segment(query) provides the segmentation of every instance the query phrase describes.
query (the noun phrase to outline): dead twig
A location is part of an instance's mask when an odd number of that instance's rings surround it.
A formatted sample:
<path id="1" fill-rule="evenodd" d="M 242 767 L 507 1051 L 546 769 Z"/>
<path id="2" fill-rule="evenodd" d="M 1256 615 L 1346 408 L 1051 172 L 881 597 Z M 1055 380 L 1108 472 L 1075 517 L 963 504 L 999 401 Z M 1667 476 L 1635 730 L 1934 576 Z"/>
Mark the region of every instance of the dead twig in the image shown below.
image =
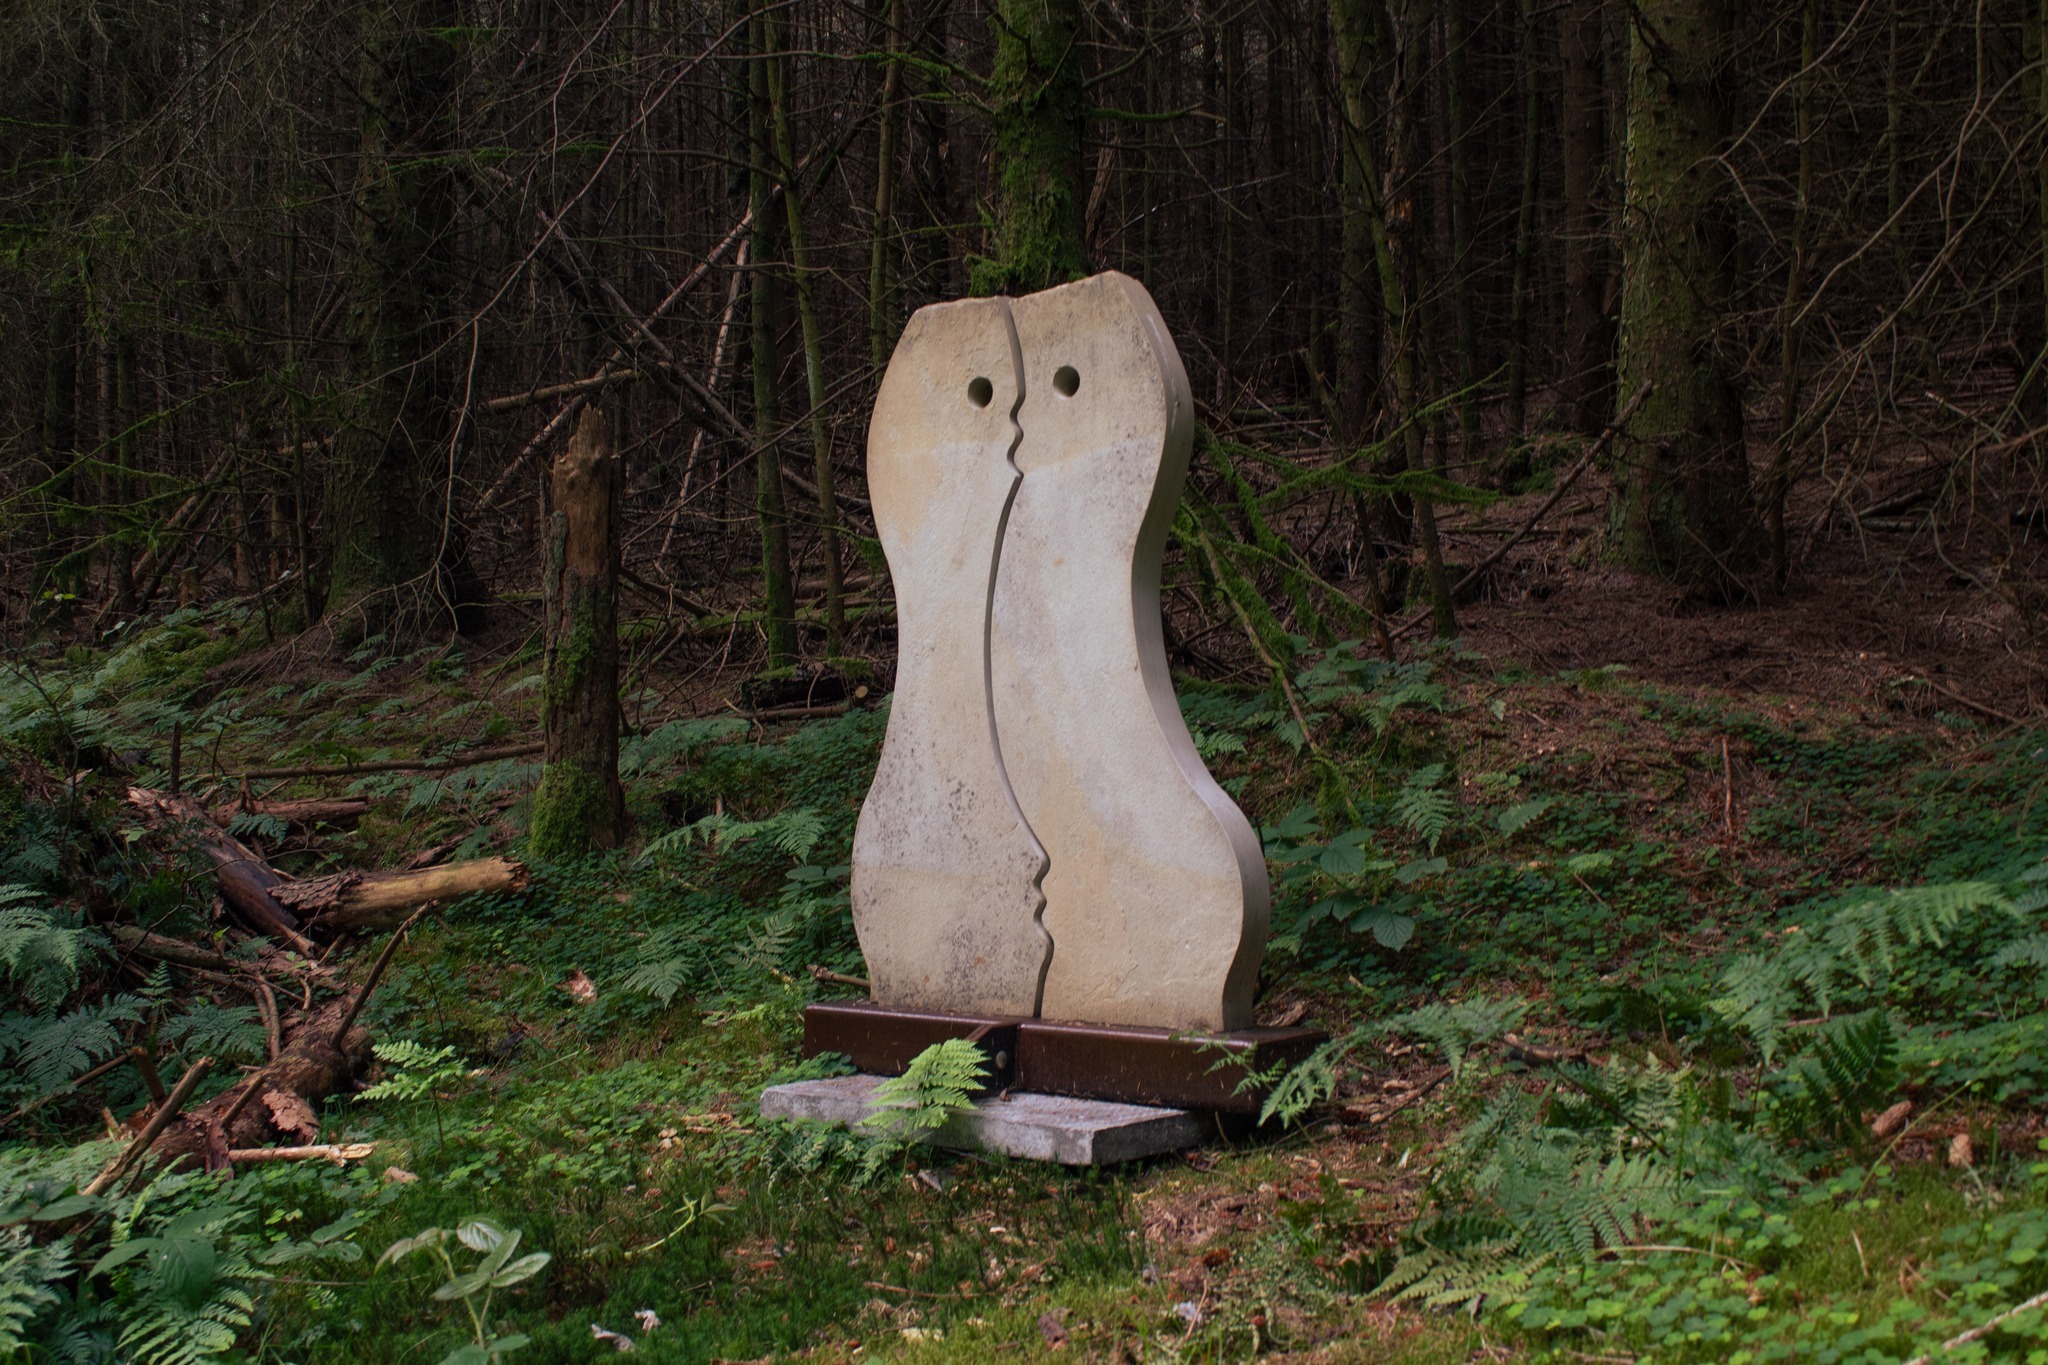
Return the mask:
<path id="1" fill-rule="evenodd" d="M 430 904 L 416 911 L 393 931 L 364 984 L 355 997 L 332 1036 L 332 1046 L 339 1051 L 346 1036 L 379 982 L 397 948 L 411 929 L 430 909 Z"/>
<path id="2" fill-rule="evenodd" d="M 213 1057 L 201 1057 L 186 1070 L 163 1103 L 158 1106 L 140 1134 L 113 1162 L 80 1191 L 91 1198 L 103 1193 L 143 1157 L 182 1107 L 198 1083 L 213 1066 Z"/>
<path id="3" fill-rule="evenodd" d="M 375 1142 L 342 1144 L 323 1144 L 236 1149 L 229 1149 L 227 1159 L 234 1164 L 247 1164 L 271 1161 L 289 1161 L 315 1159 L 325 1159 L 339 1165 L 351 1160 L 363 1159 L 373 1154 L 377 1146 Z"/>
<path id="4" fill-rule="evenodd" d="M 809 971 L 814 980 L 821 982 L 842 985 L 868 991 L 872 989 L 872 982 L 867 979 L 835 972 L 814 964 L 809 967 Z"/>

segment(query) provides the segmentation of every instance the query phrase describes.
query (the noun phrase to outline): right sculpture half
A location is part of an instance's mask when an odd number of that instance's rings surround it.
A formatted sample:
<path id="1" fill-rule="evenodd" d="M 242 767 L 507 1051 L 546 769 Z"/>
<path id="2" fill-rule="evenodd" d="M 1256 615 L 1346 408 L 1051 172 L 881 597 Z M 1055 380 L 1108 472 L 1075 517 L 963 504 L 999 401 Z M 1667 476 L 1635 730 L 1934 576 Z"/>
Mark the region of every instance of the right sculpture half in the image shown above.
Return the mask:
<path id="1" fill-rule="evenodd" d="M 1268 927 L 1269 885 L 1257 834 L 1203 766 L 1182 719 L 1169 674 L 1161 626 L 1160 571 L 1189 460 L 1194 421 L 1186 373 L 1150 295 L 1134 279 L 1112 272 L 1014 300 L 1011 304 L 1024 372 L 1018 488 L 998 561 L 991 624 L 991 699 L 1003 763 L 1019 808 L 1047 855 L 1042 924 L 1053 945 L 1038 1014 L 1051 1020 L 1218 1031 L 1246 1027 Z"/>

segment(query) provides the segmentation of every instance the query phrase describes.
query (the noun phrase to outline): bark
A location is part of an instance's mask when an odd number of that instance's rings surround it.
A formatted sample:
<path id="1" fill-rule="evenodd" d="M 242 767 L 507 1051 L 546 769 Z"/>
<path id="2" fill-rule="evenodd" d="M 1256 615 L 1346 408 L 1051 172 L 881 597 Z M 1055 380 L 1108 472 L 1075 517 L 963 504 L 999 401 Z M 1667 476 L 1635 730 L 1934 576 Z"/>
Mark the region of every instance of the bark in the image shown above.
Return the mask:
<path id="1" fill-rule="evenodd" d="M 895 339 L 895 315 L 893 307 L 892 265 L 895 234 L 895 198 L 904 116 L 902 96 L 904 65 L 901 54 L 907 35 L 906 0 L 888 0 L 883 45 L 888 55 L 885 64 L 878 121 L 876 182 L 870 244 L 869 309 L 870 360 L 878 373 L 886 365 Z"/>
<path id="2" fill-rule="evenodd" d="M 993 222 L 986 256 L 972 263 L 970 290 L 975 295 L 1031 293 L 1086 274 L 1082 145 L 1083 111 L 1079 0 L 996 0 L 989 21 L 995 36 L 994 66 L 988 88 L 994 147 Z"/>
<path id="3" fill-rule="evenodd" d="M 338 1047 L 332 1035 L 352 1002 L 345 997 L 321 1003 L 295 1021 L 280 1056 L 250 1079 L 182 1115 L 157 1141 L 155 1155 L 165 1160 L 183 1155 L 210 1158 L 209 1165 L 225 1160 L 229 1151 L 267 1146 L 282 1138 L 304 1138 L 303 1129 L 278 1123 L 279 1115 L 318 1111 L 323 1101 L 350 1086 L 369 1057 L 369 1033 L 354 1027 Z"/>
<path id="4" fill-rule="evenodd" d="M 819 517 L 820 551 L 823 564 L 827 650 L 829 656 L 841 655 L 845 628 L 841 555 L 823 356 L 824 342 L 816 299 L 815 279 L 806 241 L 801 191 L 795 182 L 797 164 L 788 103 L 786 63 L 782 55 L 785 42 L 780 18 L 770 13 L 767 20 L 771 54 L 765 64 L 770 97 L 777 172 L 782 182 L 787 234 L 800 318 Z"/>
<path id="5" fill-rule="evenodd" d="M 455 52 L 447 34 L 462 22 L 454 0 L 383 0 L 368 7 L 357 178 L 352 197 L 354 269 L 349 362 L 354 388 L 348 421 L 336 438 L 325 491 L 331 558 L 328 610 L 349 613 L 335 628 L 344 642 L 390 629 L 407 635 L 454 614 L 444 572 L 443 495 L 436 483 L 446 464 L 458 395 L 453 350 L 439 343 L 453 298 L 454 176 L 444 154 L 450 150 Z"/>
<path id="6" fill-rule="evenodd" d="M 1731 112 L 1726 80 L 1733 17 L 1729 0 L 1640 0 L 1634 9 L 1630 53 L 1620 376 L 1624 390 L 1654 385 L 1619 445 L 1610 515 L 1611 547 L 1621 563 L 1672 581 L 1703 600 L 1728 601 L 1750 593 L 1744 576 L 1754 564 L 1756 522 L 1744 445 L 1737 340 L 1731 335 L 1735 246 L 1729 186 L 1716 158 L 1730 134 Z"/>
<path id="7" fill-rule="evenodd" d="M 1612 395 L 1611 364 L 1613 338 L 1607 310 L 1609 225 L 1604 170 L 1607 155 L 1606 102 L 1603 75 L 1603 0 L 1568 0 L 1562 19 L 1562 245 L 1565 298 L 1563 371 L 1558 385 L 1566 419 L 1573 429 L 1590 436 L 1605 424 Z"/>
<path id="8" fill-rule="evenodd" d="M 287 883 L 278 890 L 279 898 L 324 934 L 372 932 L 392 928 L 404 920 L 406 912 L 428 902 L 453 900 L 469 895 L 520 891 L 528 885 L 528 873 L 520 862 L 502 858 L 490 858 L 403 872 L 343 873 Z"/>
<path id="9" fill-rule="evenodd" d="M 1378 344 L 1381 325 L 1379 259 L 1386 235 L 1377 197 L 1377 155 L 1371 140 L 1376 113 L 1370 95 L 1374 56 L 1368 0 L 1330 0 L 1330 22 L 1335 47 L 1340 105 L 1340 234 L 1336 345 L 1336 395 L 1341 424 L 1340 440 L 1355 447 L 1366 439 L 1380 361 Z"/>
<path id="10" fill-rule="evenodd" d="M 618 846 L 623 831 L 624 805 L 617 772 L 618 682 L 617 608 L 619 560 L 617 533 L 618 472 L 605 419 L 597 409 L 589 408 L 552 472 L 552 512 L 546 562 L 547 645 L 542 710 L 546 749 L 542 777 L 532 801 L 528 846 L 535 857 L 552 862 Z"/>
<path id="11" fill-rule="evenodd" d="M 373 803 L 368 798 L 339 798 L 331 799 L 273 800 L 228 803 L 214 807 L 211 813 L 216 824 L 226 829 L 241 815 L 251 814 L 276 818 L 291 826 L 309 830 L 319 823 L 339 823 L 358 819 L 370 809 Z"/>
<path id="12" fill-rule="evenodd" d="M 216 826 L 211 816 L 190 796 L 174 796 L 144 788 L 130 787 L 126 799 L 150 825 L 190 838 L 215 865 L 217 881 L 223 901 L 250 930 L 269 938 L 280 939 L 310 954 L 314 946 L 302 935 L 300 922 L 274 894 L 286 880 L 248 847 Z"/>
<path id="13" fill-rule="evenodd" d="M 1526 434 L 1528 349 L 1531 283 L 1530 279 L 1541 168 L 1542 105 L 1537 65 L 1537 0 L 1520 0 L 1521 36 L 1520 80 L 1522 87 L 1522 177 L 1515 232 L 1511 298 L 1509 354 L 1507 368 L 1507 429 L 1510 440 Z"/>
<path id="14" fill-rule="evenodd" d="M 1773 585 L 1782 590 L 1790 574 L 1786 511 L 1795 461 L 1802 400 L 1801 374 L 1804 328 L 1800 318 L 1807 262 L 1814 169 L 1813 135 L 1814 67 L 1819 45 L 1819 0 L 1804 0 L 1801 18 L 1801 72 L 1794 95 L 1797 159 L 1794 206 L 1785 284 L 1780 309 L 1780 420 L 1766 492 L 1765 512 L 1770 544 L 1770 562 Z"/>
<path id="15" fill-rule="evenodd" d="M 766 641 L 770 671 L 792 667 L 797 655 L 794 594 L 786 500 L 780 460 L 777 404 L 779 293 L 772 263 L 776 258 L 774 225 L 769 209 L 773 181 L 768 76 L 764 62 L 749 62 L 747 104 L 749 195 L 754 237 L 751 246 L 751 341 L 755 420 L 756 508 L 761 536 Z M 750 48 L 757 56 L 772 51 L 767 6 L 758 6 L 750 22 Z"/>
<path id="16" fill-rule="evenodd" d="M 1452 249 L 1450 268 L 1454 318 L 1459 411 L 1463 459 L 1474 461 L 1481 427 L 1477 386 L 1480 367 L 1476 310 L 1472 277 L 1475 249 L 1473 220 L 1475 212 L 1471 182 L 1472 143 L 1467 68 L 1466 0 L 1443 0 L 1446 35 L 1445 65 L 1450 177 L 1449 209 Z"/>

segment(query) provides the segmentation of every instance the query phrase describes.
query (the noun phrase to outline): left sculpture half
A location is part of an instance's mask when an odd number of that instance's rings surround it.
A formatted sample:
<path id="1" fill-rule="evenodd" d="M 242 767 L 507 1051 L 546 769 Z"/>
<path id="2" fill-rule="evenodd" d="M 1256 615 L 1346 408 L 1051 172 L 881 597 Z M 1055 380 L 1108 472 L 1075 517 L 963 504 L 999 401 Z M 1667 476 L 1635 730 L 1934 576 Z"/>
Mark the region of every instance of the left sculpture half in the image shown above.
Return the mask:
<path id="1" fill-rule="evenodd" d="M 1008 301 L 991 297 L 925 307 L 910 319 L 880 386 L 868 435 L 868 476 L 877 529 L 896 592 L 899 654 L 889 725 L 876 777 L 860 814 L 853 849 L 852 910 L 877 1004 L 889 1008 L 1028 1017 L 1036 1015 L 1052 945 L 1041 922 L 1046 857 L 1011 794 L 994 732 L 990 696 L 989 618 L 1004 529 L 1017 489 L 1022 363 Z"/>

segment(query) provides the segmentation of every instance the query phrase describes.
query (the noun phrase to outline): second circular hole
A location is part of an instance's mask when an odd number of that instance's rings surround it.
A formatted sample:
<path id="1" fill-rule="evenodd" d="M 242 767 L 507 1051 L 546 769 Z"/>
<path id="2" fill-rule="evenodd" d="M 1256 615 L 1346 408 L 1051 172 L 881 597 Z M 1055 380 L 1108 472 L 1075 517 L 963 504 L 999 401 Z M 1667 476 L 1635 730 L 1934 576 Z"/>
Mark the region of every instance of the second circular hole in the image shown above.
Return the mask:
<path id="1" fill-rule="evenodd" d="M 970 401 L 976 408 L 987 407 L 993 398 L 993 388 L 991 380 L 986 377 L 976 377 L 970 383 L 967 390 Z"/>
<path id="2" fill-rule="evenodd" d="M 1073 366 L 1061 366 L 1053 376 L 1053 386 L 1062 396 L 1072 397 L 1077 393 L 1079 385 L 1079 375 Z"/>

